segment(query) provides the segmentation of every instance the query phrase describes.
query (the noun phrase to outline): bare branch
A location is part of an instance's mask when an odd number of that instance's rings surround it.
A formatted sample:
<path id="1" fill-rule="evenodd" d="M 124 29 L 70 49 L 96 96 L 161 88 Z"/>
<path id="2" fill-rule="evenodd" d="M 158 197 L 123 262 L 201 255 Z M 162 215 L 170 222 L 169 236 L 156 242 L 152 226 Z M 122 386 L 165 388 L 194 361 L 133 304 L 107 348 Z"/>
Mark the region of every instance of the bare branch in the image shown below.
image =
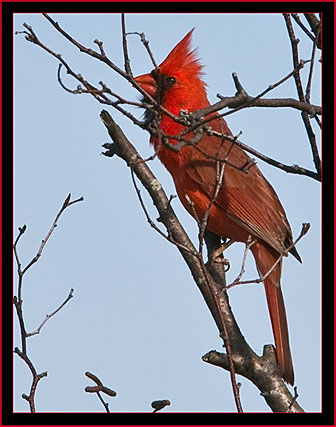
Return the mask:
<path id="1" fill-rule="evenodd" d="M 250 369 L 249 361 L 238 354 L 234 356 L 234 361 L 236 372 L 252 381 L 259 389 L 267 404 L 271 407 L 274 412 L 287 412 L 290 407 L 289 412 L 304 412 L 300 405 L 296 402 L 283 381 L 277 374 L 278 367 L 277 366 L 276 356 L 272 345 L 265 345 L 262 357 L 253 360 L 254 365 L 254 369 Z M 215 351 L 211 351 L 201 357 L 203 361 L 227 370 L 228 368 L 228 359 L 226 355 Z M 261 371 L 263 374 L 259 375 Z"/>
<path id="2" fill-rule="evenodd" d="M 157 69 L 158 71 L 158 66 L 156 62 L 153 54 L 149 46 L 149 42 L 146 38 L 145 33 L 133 32 L 129 32 L 125 35 L 137 35 L 140 37 L 141 41 L 146 49 L 149 56 L 156 71 Z"/>
<path id="3" fill-rule="evenodd" d="M 18 297 L 14 296 L 13 301 L 18 317 L 20 328 L 22 351 L 17 347 L 15 347 L 14 351 L 27 365 L 33 375 L 32 383 L 29 396 L 25 394 L 21 396 L 30 403 L 29 404 L 31 412 L 35 412 L 35 395 L 37 384 L 43 377 L 47 376 L 47 372 L 45 372 L 38 374 L 32 362 L 27 354 L 27 339 L 28 337 L 39 333 L 41 329 L 47 321 L 50 318 L 63 308 L 66 303 L 72 298 L 73 290 L 72 288 L 67 298 L 54 312 L 47 316 L 37 330 L 32 333 L 27 333 L 25 325 L 23 311 L 22 288 L 24 275 L 29 269 L 34 264 L 38 261 L 42 254 L 44 248 L 46 244 L 57 225 L 59 219 L 63 212 L 70 206 L 84 200 L 83 197 L 75 200 L 71 201 L 71 193 L 66 198 L 51 227 L 45 238 L 44 238 L 36 255 L 27 265 L 23 270 L 20 263 L 17 246 L 21 237 L 26 230 L 26 225 L 19 227 L 19 233 L 14 243 L 13 248 L 17 265 L 18 279 Z"/>
<path id="4" fill-rule="evenodd" d="M 236 373 L 232 355 L 232 347 L 228 328 L 226 322 L 226 318 L 222 312 L 217 295 L 217 289 L 212 284 L 208 277 L 203 258 L 203 248 L 204 238 L 207 227 L 208 218 L 212 207 L 217 198 L 220 188 L 221 188 L 224 174 L 225 163 L 221 164 L 217 161 L 216 164 L 217 168 L 215 189 L 207 208 L 201 221 L 198 221 L 199 231 L 199 257 L 203 271 L 207 281 L 208 286 L 214 297 L 221 319 L 220 337 L 223 339 L 226 350 L 229 363 L 229 369 L 232 388 L 238 413 L 242 413 L 243 411 L 238 385 L 236 379 Z M 222 140 L 217 156 L 220 157 L 220 153 L 222 149 L 224 140 Z M 229 158 L 233 145 L 232 143 L 231 146 L 225 158 Z"/>
<path id="5" fill-rule="evenodd" d="M 123 13 L 121 14 L 122 34 L 122 40 L 124 59 L 124 63 L 125 71 L 128 76 L 133 77 L 133 76 L 130 65 L 130 59 L 129 59 L 127 43 L 126 31 L 125 14 Z"/>
<path id="6" fill-rule="evenodd" d="M 260 283 L 264 281 L 274 270 L 279 263 L 280 263 L 284 256 L 287 256 L 291 249 L 306 235 L 310 228 L 310 223 L 303 223 L 301 231 L 299 235 L 283 253 L 279 255 L 278 259 L 275 262 L 267 272 L 262 276 L 260 278 L 248 280 L 240 280 L 243 274 L 244 270 L 245 259 L 246 259 L 245 252 L 256 242 L 250 242 L 246 243 L 246 246 L 243 259 L 243 264 L 241 268 L 241 272 L 235 280 L 225 288 L 225 292 L 226 291 L 233 287 L 237 285 L 246 284 Z"/>
<path id="7" fill-rule="evenodd" d="M 67 297 L 63 303 L 54 311 L 50 314 L 49 315 L 47 314 L 45 318 L 40 325 L 35 331 L 30 333 L 26 333 L 26 336 L 27 338 L 34 335 L 39 334 L 42 328 L 46 323 L 47 321 L 61 310 L 73 296 L 74 289 L 71 289 L 68 296 Z"/>
<path id="8" fill-rule="evenodd" d="M 101 46 L 98 45 L 100 49 L 100 53 L 97 52 L 91 49 L 86 47 L 73 38 L 73 37 L 60 26 L 58 22 L 54 21 L 47 13 L 42 13 L 42 14 L 60 34 L 68 40 L 72 44 L 78 48 L 80 52 L 84 53 L 97 59 L 103 62 L 107 65 L 117 73 L 126 79 L 130 81 L 131 77 L 125 72 L 120 68 L 115 65 L 104 53 L 102 54 Z"/>
<path id="9" fill-rule="evenodd" d="M 265 95 L 285 82 L 301 69 L 312 60 L 305 61 L 301 60 L 295 65 L 294 70 L 289 73 L 278 81 L 270 85 L 256 96 L 250 96 L 240 82 L 236 73 L 232 73 L 232 75 L 237 91 L 236 95 L 232 97 L 225 97 L 219 94 L 216 95 L 222 100 L 203 109 L 194 112 L 190 115 L 195 119 L 209 115 L 211 113 L 219 111 L 227 107 L 231 108 L 233 110 L 220 114 L 220 117 L 226 117 L 242 109 L 252 107 L 274 108 L 281 107 L 290 107 L 307 113 L 313 116 L 317 114 L 321 116 L 321 107 L 319 106 L 308 104 L 303 100 L 298 100 L 291 98 L 273 98 L 262 99 Z M 201 122 L 202 125 L 214 119 L 215 118 L 211 117 Z M 199 123 L 197 122 L 195 126 L 191 126 L 189 130 L 194 130 Z"/>
<path id="10" fill-rule="evenodd" d="M 253 97 L 248 95 L 246 91 L 241 84 L 236 73 L 232 74 L 235 84 L 238 93 L 233 97 L 224 97 L 218 94 L 217 96 L 222 100 L 213 106 L 209 107 L 209 111 L 202 112 L 201 114 L 204 115 L 214 111 L 218 111 L 217 108 L 221 109 L 225 107 L 234 108 L 230 111 L 220 115 L 223 117 L 230 115 L 241 109 L 249 107 L 268 107 L 272 108 L 281 107 L 289 107 L 303 111 L 313 115 L 317 114 L 321 115 L 321 107 L 308 104 L 305 102 L 290 98 L 261 99 L 269 92 L 282 84 L 290 78 L 299 70 L 303 68 L 306 63 L 311 61 L 306 61 L 300 60 L 292 71 L 275 83 L 271 84 L 258 95 Z M 214 106 L 217 109 L 213 109 Z"/>
<path id="11" fill-rule="evenodd" d="M 321 22 L 316 16 L 314 13 L 304 13 L 304 15 L 311 28 L 311 29 L 315 35 L 317 40 L 317 46 L 320 50 L 321 48 Z"/>
<path id="12" fill-rule="evenodd" d="M 124 78 L 132 84 L 140 93 L 148 98 L 159 110 L 163 111 L 170 116 L 174 116 L 170 112 L 161 107 L 159 103 L 148 94 L 136 81 L 132 75 L 132 73 L 128 74 L 112 62 L 106 55 L 104 51 L 102 51 L 102 42 L 97 43 L 97 39 L 94 41 L 98 46 L 100 50 L 100 53 L 86 47 L 73 38 L 73 37 L 60 26 L 58 22 L 54 21 L 47 13 L 43 13 L 43 15 L 59 33 L 63 35 L 67 40 L 79 49 L 79 51 L 95 58 L 104 63 L 112 69 L 118 74 Z M 42 47 L 49 53 L 55 56 L 55 54 L 49 49 L 45 49 L 45 47 L 38 39 L 35 34 L 32 38 L 29 34 L 26 39 Z M 127 53 L 125 58 L 125 51 L 124 50 L 124 58 L 129 66 L 128 58 Z M 127 33 L 123 30 L 123 40 Z M 126 110 L 124 110 L 124 113 L 128 118 Z M 29 31 L 32 31 L 31 27 L 29 27 Z M 124 48 L 126 45 L 126 41 L 123 46 Z M 115 105 L 113 106 L 118 109 Z M 73 76 L 76 78 L 76 75 Z"/>
<path id="13" fill-rule="evenodd" d="M 142 198 L 140 190 L 136 183 L 133 169 L 131 166 L 131 176 L 133 184 L 141 206 L 145 214 L 147 221 L 152 228 L 160 234 L 160 235 L 171 243 L 190 253 L 190 254 L 196 257 L 198 256 L 197 251 L 192 251 L 188 246 L 182 245 L 178 242 L 173 239 L 168 230 L 168 235 L 162 232 L 162 231 L 154 222 L 151 218 L 148 212 L 144 202 Z M 161 185 L 158 180 L 154 180 L 151 184 L 154 188 L 160 189 Z M 166 210 L 166 218 L 171 207 L 172 196 L 168 202 Z M 160 222 L 166 222 L 162 220 L 160 216 Z"/>
<path id="14" fill-rule="evenodd" d="M 44 248 L 47 242 L 51 236 L 53 232 L 57 226 L 58 221 L 65 209 L 75 203 L 77 203 L 84 200 L 83 196 L 78 199 L 71 202 L 70 201 L 71 194 L 69 194 L 67 198 L 65 200 L 62 207 L 56 216 L 56 217 L 49 231 L 46 236 L 42 241 L 39 249 L 36 255 L 27 265 L 22 271 L 22 275 L 35 263 L 36 263 L 41 256 Z"/>
<path id="15" fill-rule="evenodd" d="M 240 282 L 241 279 L 245 272 L 245 265 L 247 257 L 248 252 L 252 246 L 253 246 L 256 241 L 252 239 L 251 235 L 249 235 L 248 239 L 245 245 L 245 248 L 242 261 L 241 269 L 237 277 L 231 285 L 228 286 L 230 287 L 234 285 L 232 284 L 236 284 Z"/>
<path id="16" fill-rule="evenodd" d="M 313 73 L 315 58 L 316 48 L 317 44 L 316 43 L 316 39 L 315 39 L 313 44 L 311 58 L 310 63 L 310 67 L 308 80 L 306 88 L 305 99 L 307 103 L 310 103 L 310 96 L 311 88 Z"/>
<path id="17" fill-rule="evenodd" d="M 313 42 L 314 43 L 316 42 L 316 38 L 302 22 L 299 16 L 300 15 L 296 13 L 292 13 L 291 15 L 296 22 L 299 26 L 305 33 Z M 320 45 L 319 49 L 321 47 Z"/>
<path id="18" fill-rule="evenodd" d="M 292 56 L 295 72 L 293 75 L 295 82 L 299 99 L 302 102 L 306 102 L 305 98 L 302 85 L 299 69 L 297 69 L 299 62 L 299 56 L 298 49 L 299 39 L 296 38 L 293 27 L 291 21 L 290 14 L 287 13 L 283 14 L 285 21 L 292 49 Z M 318 175 L 321 176 L 321 162 L 317 146 L 316 138 L 310 123 L 308 114 L 309 113 L 302 111 L 301 115 L 306 130 L 310 145 L 314 164 Z"/>
<path id="19" fill-rule="evenodd" d="M 96 393 L 99 399 L 108 413 L 110 412 L 109 407 L 109 403 L 105 402 L 100 393 L 102 392 L 106 394 L 111 397 L 115 397 L 117 394 L 115 391 L 103 385 L 103 384 L 99 378 L 91 372 L 88 371 L 84 374 L 98 385 L 94 386 L 89 386 L 85 387 L 85 391 L 88 393 Z"/>

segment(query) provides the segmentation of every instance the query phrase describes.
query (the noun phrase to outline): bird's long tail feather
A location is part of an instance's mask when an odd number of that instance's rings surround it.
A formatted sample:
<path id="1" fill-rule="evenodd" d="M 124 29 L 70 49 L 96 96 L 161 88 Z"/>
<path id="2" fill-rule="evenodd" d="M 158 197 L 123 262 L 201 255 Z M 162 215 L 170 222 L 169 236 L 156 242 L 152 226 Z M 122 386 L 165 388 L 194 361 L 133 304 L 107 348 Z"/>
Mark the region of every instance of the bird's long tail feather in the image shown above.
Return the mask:
<path id="1" fill-rule="evenodd" d="M 276 286 L 267 278 L 264 283 L 268 307 L 271 320 L 276 349 L 276 354 L 281 374 L 285 381 L 292 385 L 294 384 L 294 375 L 289 340 L 287 321 L 284 302 L 282 292 L 280 286 Z"/>
<path id="2" fill-rule="evenodd" d="M 281 261 L 268 277 L 264 280 L 264 284 L 266 296 L 272 327 L 275 343 L 277 359 L 281 375 L 287 383 L 294 385 L 294 373 L 290 348 L 287 321 L 284 300 L 280 286 L 281 266 Z M 255 244 L 252 251 L 256 261 L 257 267 L 261 275 L 265 275 L 270 269 L 277 259 L 277 255 L 272 253 L 268 248 L 260 244 Z"/>

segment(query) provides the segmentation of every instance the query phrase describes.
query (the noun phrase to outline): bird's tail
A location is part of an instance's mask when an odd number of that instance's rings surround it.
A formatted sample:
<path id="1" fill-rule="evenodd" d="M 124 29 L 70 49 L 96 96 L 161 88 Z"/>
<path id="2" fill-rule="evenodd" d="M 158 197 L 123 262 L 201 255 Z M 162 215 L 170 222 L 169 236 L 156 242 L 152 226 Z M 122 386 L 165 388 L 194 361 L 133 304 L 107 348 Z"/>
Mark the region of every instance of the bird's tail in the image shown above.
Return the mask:
<path id="1" fill-rule="evenodd" d="M 264 281 L 265 292 L 272 326 L 276 349 L 277 359 L 281 375 L 286 382 L 292 385 L 294 384 L 294 373 L 290 348 L 289 341 L 289 337 L 284 300 L 280 286 L 281 268 L 281 261 Z M 255 243 L 251 249 L 255 258 L 258 270 L 263 277 L 271 268 L 278 258 L 277 254 L 270 251 L 270 249 L 259 243 Z"/>

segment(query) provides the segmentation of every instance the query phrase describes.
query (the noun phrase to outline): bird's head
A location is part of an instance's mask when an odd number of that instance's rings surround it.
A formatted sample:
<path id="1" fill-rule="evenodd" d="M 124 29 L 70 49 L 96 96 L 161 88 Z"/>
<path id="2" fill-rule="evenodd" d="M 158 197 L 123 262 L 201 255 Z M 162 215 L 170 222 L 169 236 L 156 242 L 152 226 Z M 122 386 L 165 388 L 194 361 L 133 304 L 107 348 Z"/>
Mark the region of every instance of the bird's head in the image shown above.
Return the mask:
<path id="1" fill-rule="evenodd" d="M 178 114 L 180 110 L 186 110 L 191 112 L 209 105 L 206 95 L 206 84 L 201 80 L 202 72 L 202 66 L 196 56 L 196 51 L 191 49 L 191 39 L 194 29 L 192 29 L 173 49 L 162 63 L 148 74 L 144 74 L 137 77 L 135 79 L 147 93 L 157 100 L 161 105 L 174 114 Z"/>

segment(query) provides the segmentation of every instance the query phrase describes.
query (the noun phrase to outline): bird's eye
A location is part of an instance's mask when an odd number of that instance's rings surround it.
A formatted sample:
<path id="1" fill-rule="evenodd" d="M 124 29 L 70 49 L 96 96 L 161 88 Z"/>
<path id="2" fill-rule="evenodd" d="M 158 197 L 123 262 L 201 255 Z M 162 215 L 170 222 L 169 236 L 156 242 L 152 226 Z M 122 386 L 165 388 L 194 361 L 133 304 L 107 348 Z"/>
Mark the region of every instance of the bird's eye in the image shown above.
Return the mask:
<path id="1" fill-rule="evenodd" d="M 169 76 L 167 77 L 165 82 L 167 87 L 171 87 L 176 83 L 176 79 L 173 77 Z"/>

